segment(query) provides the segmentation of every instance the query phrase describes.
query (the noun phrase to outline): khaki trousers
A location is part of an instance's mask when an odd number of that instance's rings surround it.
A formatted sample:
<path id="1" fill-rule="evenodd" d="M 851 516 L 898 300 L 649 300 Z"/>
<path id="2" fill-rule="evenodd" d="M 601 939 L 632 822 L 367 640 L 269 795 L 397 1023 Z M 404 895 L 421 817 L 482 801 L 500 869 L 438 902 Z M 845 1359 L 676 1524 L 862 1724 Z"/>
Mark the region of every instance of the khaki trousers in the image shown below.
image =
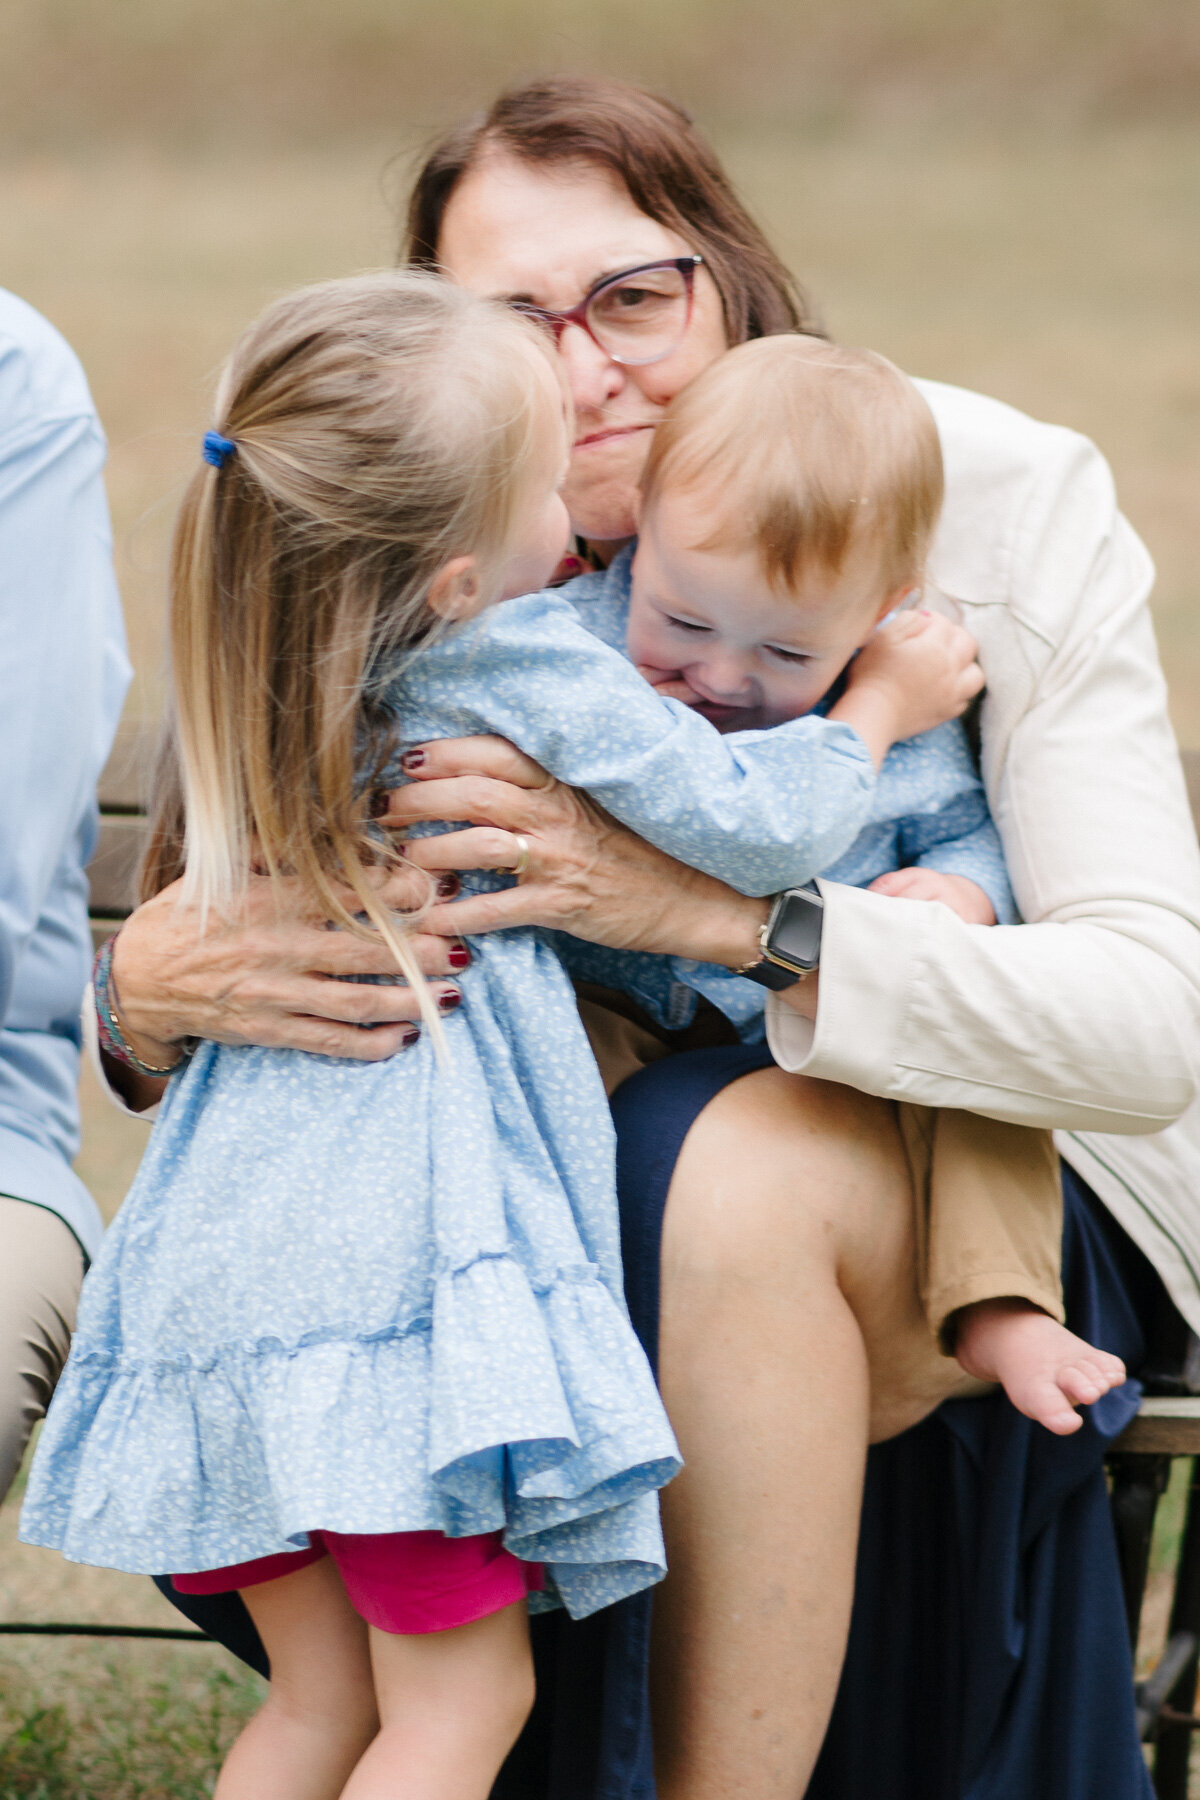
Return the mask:
<path id="1" fill-rule="evenodd" d="M 1064 1317 L 1061 1281 L 1062 1196 L 1058 1158 L 1049 1132 L 994 1121 L 975 1114 L 896 1103 L 895 1110 L 912 1178 L 919 1289 L 928 1325 L 944 1355 L 953 1351 L 953 1315 L 962 1307 L 990 1298 L 1017 1297 L 1029 1300 L 1061 1323 Z M 737 1040 L 731 1025 L 702 1001 L 695 1025 L 684 1032 L 663 1031 L 626 996 L 581 984 L 576 987 L 580 1013 L 609 1095 L 636 1070 L 677 1051 Z"/>
<path id="2" fill-rule="evenodd" d="M 70 1229 L 56 1214 L 36 1204 L 0 1194 L 0 1498 L 6 1493 L 16 1474 L 34 1425 L 44 1416 L 68 1352 L 85 1265 L 82 1249 Z"/>

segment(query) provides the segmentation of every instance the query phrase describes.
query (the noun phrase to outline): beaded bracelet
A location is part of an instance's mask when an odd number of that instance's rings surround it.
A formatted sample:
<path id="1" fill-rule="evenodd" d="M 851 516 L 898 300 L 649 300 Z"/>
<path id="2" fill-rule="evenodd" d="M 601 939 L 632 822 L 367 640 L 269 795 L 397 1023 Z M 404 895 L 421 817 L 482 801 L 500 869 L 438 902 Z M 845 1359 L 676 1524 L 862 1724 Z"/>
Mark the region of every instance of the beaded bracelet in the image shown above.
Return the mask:
<path id="1" fill-rule="evenodd" d="M 127 1042 L 116 1010 L 111 968 L 117 934 L 112 934 L 101 947 L 94 960 L 92 978 L 99 1039 L 102 1049 L 118 1062 L 144 1076 L 160 1078 L 171 1073 L 193 1053 L 194 1044 L 181 1045 L 181 1055 L 174 1063 L 163 1067 L 151 1065 L 139 1058 Z"/>

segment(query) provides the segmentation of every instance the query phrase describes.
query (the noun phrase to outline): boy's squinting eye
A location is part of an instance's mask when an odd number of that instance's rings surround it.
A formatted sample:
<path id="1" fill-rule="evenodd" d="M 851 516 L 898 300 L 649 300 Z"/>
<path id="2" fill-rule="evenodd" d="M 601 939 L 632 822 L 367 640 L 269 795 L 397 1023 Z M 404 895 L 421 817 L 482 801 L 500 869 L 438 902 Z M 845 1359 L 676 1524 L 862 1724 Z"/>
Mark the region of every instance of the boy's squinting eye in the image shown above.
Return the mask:
<path id="1" fill-rule="evenodd" d="M 809 663 L 812 659 L 810 653 L 787 649 L 783 647 L 769 645 L 765 647 L 771 655 L 787 663 L 801 665 Z"/>
<path id="2" fill-rule="evenodd" d="M 712 627 L 699 622 L 680 618 L 669 614 L 665 616 L 669 624 L 687 632 L 696 633 L 708 633 L 712 632 Z"/>

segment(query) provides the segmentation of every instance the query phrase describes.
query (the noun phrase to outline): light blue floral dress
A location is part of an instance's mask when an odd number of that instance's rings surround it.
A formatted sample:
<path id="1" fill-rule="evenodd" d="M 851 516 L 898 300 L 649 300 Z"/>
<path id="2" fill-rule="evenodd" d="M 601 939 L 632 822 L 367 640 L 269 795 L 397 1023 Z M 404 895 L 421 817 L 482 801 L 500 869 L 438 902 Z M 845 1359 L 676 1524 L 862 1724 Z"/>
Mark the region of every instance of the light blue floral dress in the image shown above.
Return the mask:
<path id="1" fill-rule="evenodd" d="M 204 1044 L 170 1084 L 136 1181 L 85 1284 L 74 1345 L 37 1449 L 20 1534 L 81 1561 L 152 1573 L 219 1568 L 306 1545 L 310 1530 L 371 1533 L 437 1529 L 454 1536 L 500 1530 L 513 1553 L 545 1564 L 548 1586 L 533 1605 L 564 1604 L 579 1617 L 656 1581 L 665 1570 L 655 1493 L 679 1468 L 678 1452 L 623 1302 L 615 1197 L 612 1130 L 602 1087 L 560 961 L 539 932 L 515 931 L 474 940 L 460 1009 L 444 1021 L 450 1056 L 439 1063 L 428 1038 L 385 1064 L 330 1060 L 289 1051 Z M 403 745 L 451 735 L 498 731 L 669 852 L 754 894 L 801 883 L 841 858 L 878 813 L 876 778 L 862 741 L 847 727 L 813 716 L 773 730 L 723 737 L 688 708 L 657 699 L 616 648 L 586 629 L 569 598 L 550 593 L 510 602 L 424 650 L 395 678 L 388 695 Z M 962 745 L 951 750 L 932 732 L 919 753 L 934 771 L 927 811 L 976 830 L 987 819 Z M 633 959 L 666 970 L 668 986 L 681 983 L 667 959 Z"/>
<path id="2" fill-rule="evenodd" d="M 502 1530 L 512 1552 L 546 1565 L 546 1603 L 584 1615 L 660 1578 L 665 1569 L 655 1493 L 679 1468 L 677 1448 L 622 1300 L 611 1119 L 563 967 L 536 931 L 475 939 L 460 1009 L 444 1021 L 450 1056 L 440 1064 L 426 1035 L 407 1053 L 375 1066 L 281 1050 L 205 1044 L 170 1083 L 140 1171 L 85 1283 L 73 1347 L 39 1443 L 22 1516 L 21 1535 L 81 1561 L 154 1574 L 219 1568 L 306 1545 L 312 1529 L 368 1534 L 437 1529 L 456 1536 Z M 863 743 L 848 727 L 816 718 L 726 739 L 688 708 L 658 699 L 621 655 L 586 630 L 569 602 L 550 592 L 509 602 L 418 653 L 388 692 L 403 744 L 467 733 L 499 731 L 661 847 L 756 894 L 805 880 L 845 850 L 869 814 L 876 777 Z"/>

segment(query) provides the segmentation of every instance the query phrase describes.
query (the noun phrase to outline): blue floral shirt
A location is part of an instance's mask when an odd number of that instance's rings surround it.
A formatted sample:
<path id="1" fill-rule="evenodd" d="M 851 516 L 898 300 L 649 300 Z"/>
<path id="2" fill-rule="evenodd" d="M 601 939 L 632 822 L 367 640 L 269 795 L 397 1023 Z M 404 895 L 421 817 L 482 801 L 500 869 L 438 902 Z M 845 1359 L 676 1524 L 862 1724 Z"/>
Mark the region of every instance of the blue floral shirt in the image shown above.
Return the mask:
<path id="1" fill-rule="evenodd" d="M 833 881 L 862 887 L 897 867 L 919 866 L 968 877 L 989 896 L 1000 924 L 1016 923 L 1017 915 L 999 836 L 991 819 L 963 726 L 956 722 L 896 745 L 886 758 L 855 837 L 817 872 Z M 606 949 L 557 932 L 551 939 L 573 978 L 628 992 L 663 1026 L 677 1030 L 692 1022 L 698 995 L 704 995 L 730 1018 L 745 1041 L 760 1040 L 764 1031 L 765 989 L 721 967 L 680 958 Z M 603 571 L 582 575 L 560 590 L 589 630 L 609 646 L 624 653 L 630 596 L 632 548 L 627 548 Z"/>

